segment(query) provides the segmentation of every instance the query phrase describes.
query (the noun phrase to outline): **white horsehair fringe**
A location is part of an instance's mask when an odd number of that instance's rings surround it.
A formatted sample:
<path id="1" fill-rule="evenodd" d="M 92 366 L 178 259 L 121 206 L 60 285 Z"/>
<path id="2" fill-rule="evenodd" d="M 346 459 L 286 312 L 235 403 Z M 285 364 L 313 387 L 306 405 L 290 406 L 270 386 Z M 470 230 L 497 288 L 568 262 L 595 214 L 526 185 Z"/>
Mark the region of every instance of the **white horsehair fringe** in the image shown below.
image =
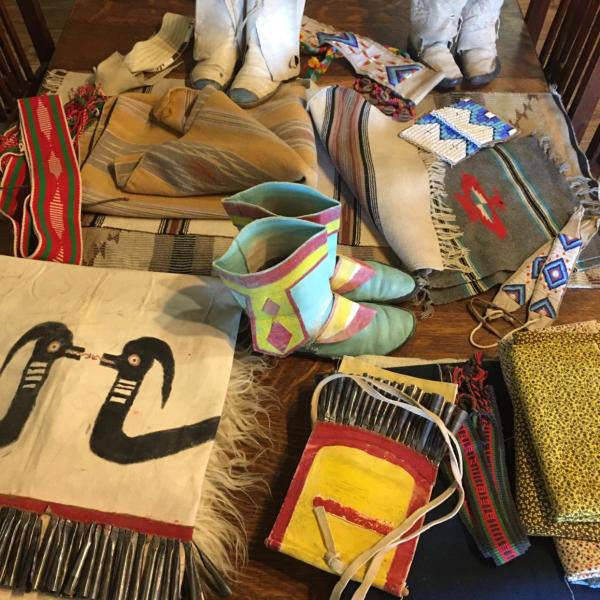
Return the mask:
<path id="1" fill-rule="evenodd" d="M 242 493 L 252 503 L 251 493 L 260 485 L 267 486 L 262 477 L 253 471 L 252 467 L 264 450 L 269 448 L 271 442 L 269 436 L 267 407 L 275 403 L 275 395 L 272 389 L 259 382 L 270 367 L 268 360 L 245 352 L 235 353 L 234 360 L 223 412 L 207 469 L 195 525 L 194 539 L 228 581 L 235 581 L 240 568 L 247 560 L 247 538 L 244 521 L 239 508 L 239 497 Z"/>

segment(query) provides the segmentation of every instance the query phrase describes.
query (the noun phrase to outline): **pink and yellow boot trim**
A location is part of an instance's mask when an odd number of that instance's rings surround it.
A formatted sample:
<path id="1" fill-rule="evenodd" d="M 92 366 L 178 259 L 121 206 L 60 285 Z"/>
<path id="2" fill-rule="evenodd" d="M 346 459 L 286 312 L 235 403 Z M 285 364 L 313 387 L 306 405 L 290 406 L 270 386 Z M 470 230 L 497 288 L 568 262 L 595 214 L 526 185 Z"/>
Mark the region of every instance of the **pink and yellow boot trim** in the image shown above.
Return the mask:
<path id="1" fill-rule="evenodd" d="M 331 254 L 329 258 L 329 265 L 332 274 L 331 289 L 336 292 L 356 301 L 392 302 L 408 299 L 416 290 L 416 282 L 411 276 L 401 271 L 374 261 L 364 261 L 345 256 L 336 256 L 338 234 L 340 226 L 341 208 L 340 203 L 334 199 L 324 195 L 311 187 L 299 184 L 282 182 L 270 182 L 258 185 L 224 200 L 223 204 L 234 225 L 240 229 L 258 219 L 278 216 L 298 218 L 307 221 L 320 224 L 326 227 Z"/>
<path id="2" fill-rule="evenodd" d="M 328 257 L 329 250 L 326 227 L 318 224 L 291 218 L 275 217 L 254 221 L 242 230 L 226 253 L 214 263 L 215 270 L 229 288 L 250 319 L 254 350 L 276 356 L 286 356 L 299 348 L 324 356 L 340 356 L 344 354 L 375 353 L 387 353 L 403 343 L 414 327 L 411 313 L 398 309 L 387 309 L 403 314 L 391 315 L 411 322 L 396 327 L 393 333 L 382 330 L 391 326 L 383 307 L 357 303 L 333 293 L 329 284 L 331 273 Z"/>

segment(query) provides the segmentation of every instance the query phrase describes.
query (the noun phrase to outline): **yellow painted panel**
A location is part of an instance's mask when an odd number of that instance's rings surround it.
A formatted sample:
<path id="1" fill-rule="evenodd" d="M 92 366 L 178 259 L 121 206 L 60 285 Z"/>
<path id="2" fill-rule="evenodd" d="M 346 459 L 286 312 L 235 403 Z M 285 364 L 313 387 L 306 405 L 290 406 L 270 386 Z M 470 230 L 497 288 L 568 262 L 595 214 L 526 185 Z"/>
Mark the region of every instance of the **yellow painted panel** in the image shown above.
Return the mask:
<path id="1" fill-rule="evenodd" d="M 371 519 L 375 519 L 395 528 L 405 520 L 410 500 L 414 490 L 414 481 L 411 475 L 402 468 L 383 459 L 375 457 L 361 450 L 342 446 L 328 446 L 319 450 L 311 467 L 301 494 L 282 542 L 282 551 L 322 569 L 328 570 L 324 557 L 326 549 L 313 509 L 315 496 L 333 500 L 344 506 L 349 507 Z M 337 552 L 345 563 L 349 563 L 359 554 L 380 540 L 382 535 L 328 512 L 327 517 Z M 390 552 L 386 557 L 375 581 L 376 586 L 383 587 L 394 553 Z M 364 569 L 358 573 L 357 579 L 362 579 Z"/>

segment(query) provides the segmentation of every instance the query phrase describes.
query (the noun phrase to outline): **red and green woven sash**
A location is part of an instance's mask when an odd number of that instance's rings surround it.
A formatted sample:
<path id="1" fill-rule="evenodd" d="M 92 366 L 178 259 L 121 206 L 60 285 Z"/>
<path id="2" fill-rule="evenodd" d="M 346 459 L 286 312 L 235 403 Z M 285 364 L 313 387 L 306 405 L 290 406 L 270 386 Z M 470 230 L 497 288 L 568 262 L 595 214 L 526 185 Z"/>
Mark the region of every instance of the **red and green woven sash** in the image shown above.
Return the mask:
<path id="1" fill-rule="evenodd" d="M 506 468 L 504 441 L 500 416 L 492 388 L 486 385 L 487 371 L 481 366 L 482 355 L 477 355 L 462 367 L 454 368 L 451 380 L 459 386 L 459 404 L 469 411 L 469 417 L 457 434 L 464 458 L 464 470 L 463 483 L 465 491 L 465 501 L 460 513 L 461 518 L 483 555 L 492 559 L 496 565 L 502 565 L 525 553 L 531 545 L 522 526 L 513 500 Z"/>
<path id="2" fill-rule="evenodd" d="M 35 259 L 76 264 L 80 264 L 82 255 L 81 216 L 81 180 L 79 168 L 64 110 L 58 96 L 45 95 L 19 100 L 20 134 L 22 154 L 11 151 L 2 156 L 3 173 L 0 188 L 0 210 L 12 223 L 14 234 L 14 255 Z"/>

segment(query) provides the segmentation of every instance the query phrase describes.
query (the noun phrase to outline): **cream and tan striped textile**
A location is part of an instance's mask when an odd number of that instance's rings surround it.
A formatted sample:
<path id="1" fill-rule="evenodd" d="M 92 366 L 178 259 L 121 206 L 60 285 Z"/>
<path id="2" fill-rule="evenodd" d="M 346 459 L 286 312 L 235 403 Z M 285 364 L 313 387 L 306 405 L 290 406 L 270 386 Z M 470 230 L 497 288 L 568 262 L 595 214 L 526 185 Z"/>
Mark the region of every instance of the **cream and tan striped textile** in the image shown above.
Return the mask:
<path id="1" fill-rule="evenodd" d="M 209 274 L 211 261 L 222 254 L 238 231 L 225 219 L 185 218 L 185 212 L 169 206 L 169 213 L 161 212 L 154 219 L 136 217 L 135 202 L 129 209 L 124 201 L 120 207 L 120 217 L 113 214 L 98 214 L 102 207 L 88 202 L 83 216 L 85 255 L 86 264 L 112 264 L 125 266 L 123 261 L 131 263 L 130 268 L 145 268 L 150 260 L 150 269 L 178 271 L 181 265 L 193 260 L 195 273 Z M 524 136 L 533 133 L 547 135 L 550 139 L 558 161 L 563 162 L 566 176 L 589 178 L 590 172 L 585 156 L 578 147 L 559 96 L 553 93 L 535 94 L 505 93 L 472 93 L 468 96 L 514 124 Z M 327 152 L 320 152 L 317 188 L 342 202 L 342 214 L 339 253 L 366 260 L 376 260 L 399 267 L 399 261 L 360 206 L 331 163 L 323 160 Z M 54 70 L 48 73 L 44 85 L 47 91 L 60 94 L 63 101 L 67 100 L 71 89 L 89 82 L 90 74 Z M 600 288 L 600 268 L 574 273 L 568 287 Z M 427 97 L 419 107 L 419 115 L 451 103 L 465 95 L 461 94 L 434 94 Z M 143 90 L 148 94 L 162 95 L 171 88 L 181 86 L 182 80 L 165 79 Z M 139 255 L 124 258 L 120 252 L 126 246 Z M 191 247 L 201 254 L 194 259 L 191 255 Z M 166 198 L 163 207 L 167 211 Z"/>
<path id="2" fill-rule="evenodd" d="M 133 73 L 144 72 L 155 72 L 163 70 L 177 60 L 189 42 L 193 31 L 194 20 L 189 17 L 173 13 L 166 13 L 163 17 L 161 28 L 156 34 L 147 40 L 137 42 L 125 58 L 125 64 Z"/>
<path id="3" fill-rule="evenodd" d="M 90 153 L 82 168 L 84 210 L 107 214 L 143 217 L 227 218 L 220 201 L 222 197 L 267 181 L 288 181 L 316 185 L 317 163 L 314 135 L 310 119 L 304 108 L 304 87 L 298 84 L 286 84 L 269 101 L 253 109 L 242 110 L 223 93 L 211 87 L 198 91 L 181 87 L 171 89 L 162 96 L 130 93 L 111 98 L 104 109 Z M 224 232 L 213 229 L 214 236 Z"/>
<path id="4" fill-rule="evenodd" d="M 95 69 L 94 82 L 100 85 L 105 94 L 110 96 L 156 83 L 161 80 L 180 63 L 180 57 L 190 41 L 194 27 L 194 19 L 186 16 L 173 13 L 166 13 L 163 18 L 160 30 L 149 39 L 137 42 L 129 53 L 124 56 L 116 51 L 100 63 Z"/>

